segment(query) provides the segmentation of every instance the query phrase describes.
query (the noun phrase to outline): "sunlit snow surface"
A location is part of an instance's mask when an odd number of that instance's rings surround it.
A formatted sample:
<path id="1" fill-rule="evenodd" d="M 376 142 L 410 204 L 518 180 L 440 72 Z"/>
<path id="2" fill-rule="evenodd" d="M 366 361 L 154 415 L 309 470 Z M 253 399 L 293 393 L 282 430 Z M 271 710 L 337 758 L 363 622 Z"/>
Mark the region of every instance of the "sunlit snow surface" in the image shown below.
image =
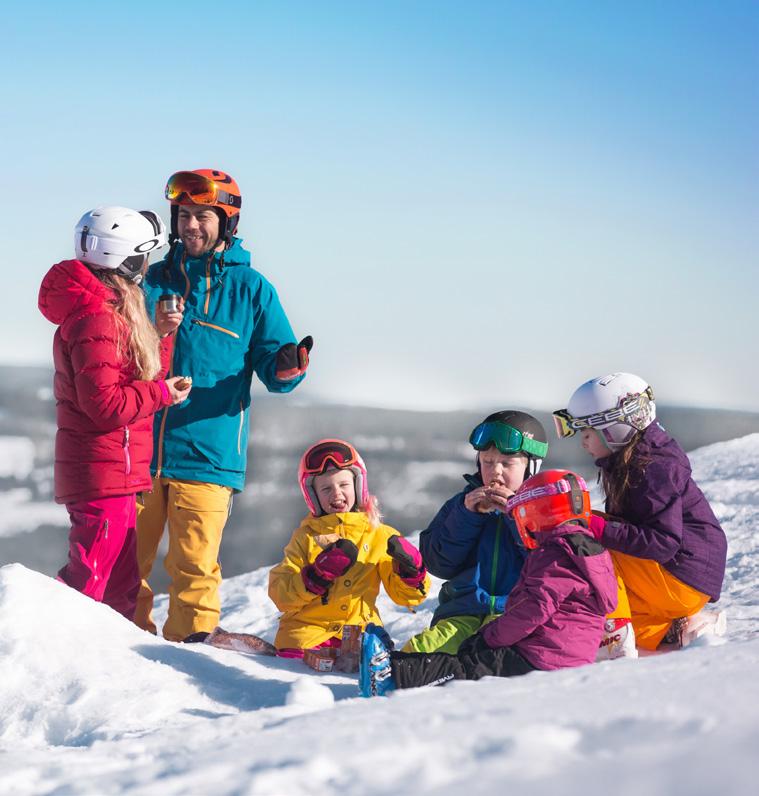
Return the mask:
<path id="1" fill-rule="evenodd" d="M 718 795 L 754 793 L 759 772 L 759 597 L 759 434 L 691 453 L 695 475 L 725 526 L 730 541 L 727 580 L 720 606 L 729 612 L 727 644 L 698 645 L 677 653 L 603 663 L 579 669 L 401 692 L 388 699 L 358 700 L 355 676 L 312 673 L 297 662 L 257 658 L 198 645 L 177 646 L 143 633 L 112 612 L 48 578 L 15 564 L 0 568 L 0 794 L 247 794 L 329 796 L 333 794 L 577 794 Z M 258 570 L 223 583 L 223 627 L 273 638 L 278 615 L 266 596 L 267 571 Z M 379 605 L 388 628 L 398 642 L 429 624 L 438 582 L 428 603 L 415 614 L 396 609 L 384 598 Z M 166 609 L 163 596 L 155 611 L 160 622 Z"/>

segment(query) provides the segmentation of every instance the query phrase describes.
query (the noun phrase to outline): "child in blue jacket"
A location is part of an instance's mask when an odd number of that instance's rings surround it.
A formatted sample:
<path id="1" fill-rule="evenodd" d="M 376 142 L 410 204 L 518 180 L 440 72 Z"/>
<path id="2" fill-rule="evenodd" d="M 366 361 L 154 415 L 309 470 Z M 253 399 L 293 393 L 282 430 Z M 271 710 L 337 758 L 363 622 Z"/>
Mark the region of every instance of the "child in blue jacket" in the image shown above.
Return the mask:
<path id="1" fill-rule="evenodd" d="M 517 581 L 525 559 L 525 552 L 519 542 L 513 519 L 506 514 L 506 504 L 526 478 L 537 473 L 548 450 L 546 433 L 541 423 L 529 414 L 517 411 L 502 411 L 490 415 L 473 430 L 469 440 L 477 453 L 477 475 L 465 476 L 470 486 L 446 502 L 420 538 L 420 548 L 427 570 L 437 577 L 448 579 L 439 593 L 439 605 L 434 614 L 431 627 L 410 639 L 403 648 L 405 652 L 441 652 L 455 654 L 462 642 L 474 634 L 486 622 L 503 612 L 507 596 Z"/>

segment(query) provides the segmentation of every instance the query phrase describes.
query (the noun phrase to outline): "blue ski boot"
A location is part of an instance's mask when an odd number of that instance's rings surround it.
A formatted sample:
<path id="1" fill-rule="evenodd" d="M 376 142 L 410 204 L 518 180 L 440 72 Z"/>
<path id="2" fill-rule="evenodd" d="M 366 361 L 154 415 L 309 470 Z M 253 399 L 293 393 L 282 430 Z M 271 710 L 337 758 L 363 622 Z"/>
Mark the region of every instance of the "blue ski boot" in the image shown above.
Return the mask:
<path id="1" fill-rule="evenodd" d="M 396 686 L 392 676 L 390 652 L 393 648 L 393 642 L 383 627 L 369 623 L 361 637 L 361 648 L 359 666 L 359 693 L 361 697 L 383 696 L 394 690 Z"/>

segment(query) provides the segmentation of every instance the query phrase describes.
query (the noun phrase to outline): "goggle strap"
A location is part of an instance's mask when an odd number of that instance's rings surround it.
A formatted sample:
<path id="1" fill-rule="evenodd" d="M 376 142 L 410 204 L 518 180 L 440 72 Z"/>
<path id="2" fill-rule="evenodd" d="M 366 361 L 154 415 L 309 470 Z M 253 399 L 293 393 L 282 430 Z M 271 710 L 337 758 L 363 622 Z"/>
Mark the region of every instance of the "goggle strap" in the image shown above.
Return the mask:
<path id="1" fill-rule="evenodd" d="M 553 483 L 538 487 L 518 493 L 508 500 L 507 505 L 507 511 L 511 511 L 518 506 L 542 497 L 569 493 L 573 493 L 572 496 L 573 509 L 576 502 L 575 497 L 575 491 L 579 496 L 580 510 L 582 506 L 582 490 L 587 491 L 587 486 L 585 481 L 579 476 L 571 478 L 574 483 L 570 483 L 569 477 L 563 478 Z"/>
<path id="2" fill-rule="evenodd" d="M 482 422 L 474 429 L 469 439 L 470 444 L 478 451 L 483 450 L 493 444 L 504 455 L 522 452 L 541 458 L 546 457 L 548 450 L 548 444 L 528 437 L 524 433 L 501 421 Z M 504 436 L 508 436 L 508 441 L 504 443 Z"/>
<path id="3" fill-rule="evenodd" d="M 629 418 L 653 401 L 653 389 L 649 386 L 646 390 L 626 400 L 618 407 L 601 412 L 579 417 L 575 417 L 566 409 L 553 412 L 555 427 L 560 436 L 571 436 L 578 430 L 584 428 L 594 428 L 606 425 L 613 422 L 619 422 L 637 428 L 637 425 L 628 422 Z"/>

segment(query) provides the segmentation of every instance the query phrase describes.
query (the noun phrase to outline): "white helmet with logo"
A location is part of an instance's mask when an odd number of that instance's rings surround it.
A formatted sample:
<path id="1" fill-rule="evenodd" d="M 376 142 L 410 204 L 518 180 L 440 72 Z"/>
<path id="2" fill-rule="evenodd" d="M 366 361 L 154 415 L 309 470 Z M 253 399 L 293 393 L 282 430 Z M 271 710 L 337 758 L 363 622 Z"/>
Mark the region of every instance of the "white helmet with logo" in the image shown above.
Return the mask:
<path id="1" fill-rule="evenodd" d="M 75 230 L 75 248 L 77 258 L 95 268 L 115 271 L 128 278 L 137 281 L 141 277 L 144 264 L 149 253 L 167 244 L 166 228 L 159 216 L 151 211 L 139 211 L 117 206 L 101 206 L 85 213 L 79 221 Z"/>
<path id="2" fill-rule="evenodd" d="M 630 373 L 618 372 L 589 380 L 578 388 L 571 397 L 566 411 L 577 428 L 588 427 L 596 429 L 603 437 L 610 450 L 618 450 L 629 442 L 637 431 L 641 431 L 650 425 L 656 419 L 656 408 L 652 388 L 640 377 Z"/>

